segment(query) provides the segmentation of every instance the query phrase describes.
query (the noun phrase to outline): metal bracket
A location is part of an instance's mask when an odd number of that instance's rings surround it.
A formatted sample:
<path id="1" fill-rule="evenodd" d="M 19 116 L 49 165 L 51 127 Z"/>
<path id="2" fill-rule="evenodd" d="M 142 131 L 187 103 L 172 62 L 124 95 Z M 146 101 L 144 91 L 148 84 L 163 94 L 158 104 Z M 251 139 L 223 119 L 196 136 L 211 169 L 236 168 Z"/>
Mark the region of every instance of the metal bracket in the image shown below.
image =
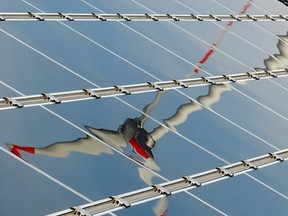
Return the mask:
<path id="1" fill-rule="evenodd" d="M 123 87 L 121 86 L 116 85 L 114 86 L 116 91 L 123 93 L 127 95 L 131 95 L 131 92 Z"/>
<path id="2" fill-rule="evenodd" d="M 74 17 L 73 19 L 72 17 L 61 12 L 57 13 L 61 16 L 59 17 L 66 19 L 70 21 L 74 21 Z"/>
<path id="3" fill-rule="evenodd" d="M 191 186 L 195 186 L 200 187 L 201 185 L 201 183 L 199 181 L 188 176 L 183 176 L 185 177 L 181 177 L 185 180 L 185 183 L 189 184 Z"/>
<path id="4" fill-rule="evenodd" d="M 200 17 L 196 15 L 192 14 L 191 15 L 193 19 L 197 19 L 199 21 L 203 21 L 203 18 Z"/>
<path id="5" fill-rule="evenodd" d="M 274 77 L 272 78 L 277 78 L 277 75 L 266 70 L 265 69 L 265 73 L 268 75 Z"/>
<path id="6" fill-rule="evenodd" d="M 48 93 L 41 93 L 41 94 L 45 100 L 48 100 L 49 102 L 53 102 L 57 104 L 60 104 L 61 102 L 62 101 L 58 98 Z"/>
<path id="7" fill-rule="evenodd" d="M 91 97 L 96 97 L 94 98 L 99 99 L 102 97 L 93 91 L 89 89 L 84 89 L 82 90 L 86 93 L 85 94 Z"/>
<path id="8" fill-rule="evenodd" d="M 118 206 L 124 206 L 126 208 L 130 207 L 131 205 L 128 201 L 118 196 L 111 196 L 110 198 L 112 199 L 112 203 L 114 203 Z"/>
<path id="9" fill-rule="evenodd" d="M 6 103 L 10 105 L 11 106 L 16 106 L 17 108 L 21 108 L 25 106 L 20 102 L 13 98 L 9 97 L 5 97 L 2 99 L 5 99 Z"/>
<path id="10" fill-rule="evenodd" d="M 102 21 L 106 21 L 106 18 L 102 17 L 102 16 L 95 13 L 92 13 L 93 17 Z"/>
<path id="11" fill-rule="evenodd" d="M 159 21 L 159 19 L 146 13 L 145 12 L 145 16 L 149 19 L 151 19 L 155 21 Z"/>
<path id="12" fill-rule="evenodd" d="M 254 169 L 255 170 L 259 169 L 258 168 L 256 165 L 251 162 L 246 160 L 242 160 L 241 162 L 243 163 L 243 166 Z"/>
<path id="13" fill-rule="evenodd" d="M 288 17 L 286 16 L 280 15 L 281 18 L 286 20 L 287 21 L 288 21 Z"/>
<path id="14" fill-rule="evenodd" d="M 284 162 L 284 158 L 283 158 L 277 154 L 273 153 L 269 153 L 270 157 L 275 160 L 277 160 L 283 162 Z"/>
<path id="15" fill-rule="evenodd" d="M 228 75 L 223 75 L 224 79 L 226 79 L 227 80 L 235 83 L 236 81 L 236 80 Z"/>
<path id="16" fill-rule="evenodd" d="M 172 14 L 167 14 L 167 15 L 169 18 L 174 20 L 175 21 L 180 21 L 180 19 L 176 17 L 171 15 Z"/>
<path id="17" fill-rule="evenodd" d="M 227 176 L 232 177 L 235 175 L 226 169 L 221 167 L 220 167 L 215 168 L 219 171 L 217 172 L 224 176 Z"/>
<path id="18" fill-rule="evenodd" d="M 234 15 L 230 15 L 231 17 L 232 18 L 238 21 L 242 21 L 239 17 Z"/>
<path id="19" fill-rule="evenodd" d="M 147 82 L 149 86 L 150 87 L 156 89 L 160 90 L 158 91 L 162 91 L 165 89 L 153 82 Z"/>
<path id="20" fill-rule="evenodd" d="M 217 21 L 223 21 L 218 17 L 210 14 L 209 17 L 210 15 L 211 19 L 213 19 Z"/>
<path id="21" fill-rule="evenodd" d="M 203 82 L 213 84 L 211 85 L 215 85 L 217 83 L 213 81 L 208 78 L 204 77 L 200 77 L 203 79 Z"/>
<path id="22" fill-rule="evenodd" d="M 269 15 L 266 15 L 264 16 L 272 21 L 276 21 L 277 20 L 273 17 Z"/>
<path id="23" fill-rule="evenodd" d="M 173 80 L 175 84 L 176 85 L 178 86 L 182 86 L 184 88 L 188 88 L 188 85 L 181 81 L 177 80 Z"/>
<path id="24" fill-rule="evenodd" d="M 27 13 L 31 16 L 31 17 L 36 19 L 40 21 L 43 21 L 46 20 L 37 14 L 30 12 Z"/>
<path id="25" fill-rule="evenodd" d="M 74 211 L 72 212 L 74 215 L 81 216 L 92 216 L 92 214 L 86 210 L 80 207 L 71 207 L 71 211 L 72 210 Z"/>
<path id="26" fill-rule="evenodd" d="M 260 78 L 254 74 L 252 73 L 247 72 L 246 75 L 247 73 L 248 77 L 254 78 L 256 80 L 260 80 Z"/>
<path id="27" fill-rule="evenodd" d="M 254 20 L 252 21 L 257 21 L 259 20 L 254 17 L 250 15 L 246 15 L 247 17 L 248 18 Z"/>
<path id="28" fill-rule="evenodd" d="M 165 194 L 167 196 L 171 195 L 171 192 L 165 188 L 159 185 L 152 185 L 152 186 L 154 189 L 154 191 L 160 194 Z"/>
<path id="29" fill-rule="evenodd" d="M 117 13 L 117 17 L 118 15 L 119 19 L 123 19 L 127 21 L 131 21 L 131 18 L 128 17 L 119 13 Z"/>

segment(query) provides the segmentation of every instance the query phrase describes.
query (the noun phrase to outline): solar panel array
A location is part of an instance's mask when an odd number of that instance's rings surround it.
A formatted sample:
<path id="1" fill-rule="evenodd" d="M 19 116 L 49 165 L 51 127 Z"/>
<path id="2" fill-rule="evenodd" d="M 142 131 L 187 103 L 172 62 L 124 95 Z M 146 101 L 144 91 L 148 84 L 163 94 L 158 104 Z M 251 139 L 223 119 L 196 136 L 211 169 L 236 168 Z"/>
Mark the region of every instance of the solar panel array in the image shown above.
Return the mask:
<path id="1" fill-rule="evenodd" d="M 280 1 L 224 0 L 198 1 L 175 0 L 164 1 L 74 1 L 40 2 L 32 0 L 1 2 L 1 13 L 53 13 L 72 14 L 126 14 L 192 14 L 196 17 L 205 14 L 237 16 L 253 15 L 250 22 L 185 22 L 173 20 L 166 22 L 129 22 L 125 21 L 105 22 L 69 22 L 65 21 L 45 22 L 16 21 L 12 22 L 1 22 L 0 35 L 2 43 L 0 88 L 3 105 L 10 108 L 0 110 L 2 122 L 1 133 L 1 186 L 0 215 L 44 215 L 114 196 L 154 185 L 162 185 L 184 176 L 193 176 L 218 167 L 226 167 L 238 161 L 265 155 L 275 161 L 279 158 L 267 154 L 286 149 L 287 108 L 287 76 L 279 77 L 287 72 L 287 22 L 272 22 L 271 16 L 277 14 L 287 15 L 288 10 Z M 286 185 L 287 173 L 287 163 L 283 162 L 249 173 L 182 192 L 118 211 L 105 213 L 112 215 L 173 215 L 177 214 L 218 215 L 284 215 L 287 211 L 288 189 Z M 24 109 L 20 106 L 31 100 L 31 96 L 39 95 L 44 102 Z M 67 93 L 67 100 L 71 97 L 71 103 L 62 103 L 52 92 Z M 112 94 L 98 101 L 99 91 L 109 87 Z M 185 88 L 187 79 L 202 82 L 197 87 Z M 270 22 L 257 22 L 252 18 L 264 14 Z M 235 82 L 235 73 L 253 81 L 245 82 Z M 133 88 L 146 86 L 141 94 L 135 94 Z M 74 100 L 80 91 L 82 97 L 95 100 Z M 168 79 L 176 88 L 165 90 Z M 215 83 L 215 76 L 227 81 L 221 84 Z M 115 204 L 127 202 L 116 197 Z M 249 160 L 248 169 L 254 170 Z M 264 80 L 259 74 L 271 78 Z"/>

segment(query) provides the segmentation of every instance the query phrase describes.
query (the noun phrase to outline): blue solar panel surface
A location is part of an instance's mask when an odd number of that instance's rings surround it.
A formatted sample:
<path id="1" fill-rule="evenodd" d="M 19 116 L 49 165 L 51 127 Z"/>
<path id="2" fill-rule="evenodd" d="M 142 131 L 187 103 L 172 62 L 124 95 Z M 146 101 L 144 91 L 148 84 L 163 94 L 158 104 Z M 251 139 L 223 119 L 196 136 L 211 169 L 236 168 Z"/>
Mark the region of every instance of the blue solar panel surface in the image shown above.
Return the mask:
<path id="1" fill-rule="evenodd" d="M 40 107 L 0 111 L 1 124 L 0 181 L 0 215 L 44 215 L 86 203 L 188 175 L 194 174 L 244 159 L 287 148 L 288 113 L 286 108 L 288 84 L 287 78 L 280 79 L 253 81 L 245 83 L 197 87 L 188 89 L 149 93 Z M 247 72 L 258 68 L 282 69 L 287 67 L 287 22 L 237 22 L 227 28 L 224 22 L 48 22 L 1 22 L 0 33 L 2 48 L 0 55 L 1 69 L 0 84 L 1 97 L 26 95 L 44 92 L 53 92 L 155 81 Z M 288 188 L 286 184 L 287 175 L 287 162 L 243 175 L 158 200 L 116 212 L 115 215 L 193 215 L 283 215 L 287 212 Z M 288 9 L 277 1 L 230 1 L 226 0 L 196 1 L 177 0 L 161 1 L 56 1 L 15 0 L 0 2 L 1 12 L 24 12 L 29 11 L 42 12 L 152 13 L 239 14 L 248 3 L 247 14 L 287 14 Z M 137 154 L 118 132 L 123 130 L 127 118 L 135 122 L 134 118 L 141 118 L 144 129 L 155 139 L 155 146 L 152 150 L 154 161 L 145 159 Z M 193 72 L 197 64 L 217 40 L 217 48 L 206 62 L 202 64 L 198 73 Z"/>

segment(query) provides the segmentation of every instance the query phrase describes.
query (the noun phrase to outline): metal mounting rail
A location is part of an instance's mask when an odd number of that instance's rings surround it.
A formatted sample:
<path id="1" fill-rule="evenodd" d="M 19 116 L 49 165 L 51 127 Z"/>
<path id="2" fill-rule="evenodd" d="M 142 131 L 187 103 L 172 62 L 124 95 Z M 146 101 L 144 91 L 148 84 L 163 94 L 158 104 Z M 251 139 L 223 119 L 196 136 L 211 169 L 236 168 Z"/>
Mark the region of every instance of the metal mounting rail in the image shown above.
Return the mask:
<path id="1" fill-rule="evenodd" d="M 279 77 L 288 76 L 288 69 L 282 69 L 280 70 L 265 70 L 252 73 L 245 72 L 247 73 L 234 74 L 218 76 L 206 77 L 187 79 L 166 81 L 154 82 L 150 82 L 123 86 L 115 85 L 111 87 L 78 90 L 61 92 L 51 93 L 43 93 L 34 95 L 14 97 L 4 97 L 0 99 L 0 111 L 8 109 L 28 107 L 44 105 L 51 104 L 58 104 L 68 102 L 73 102 L 92 99 L 98 99 L 108 97 L 124 95 L 129 95 L 139 93 L 143 93 L 147 92 L 169 90 L 179 88 L 185 88 L 199 86 L 220 84 L 229 83 L 241 82 L 245 81 L 266 79 Z"/>
<path id="2" fill-rule="evenodd" d="M 120 13 L 108 14 L 86 13 L 64 13 L 60 12 L 56 13 L 48 13 L 26 12 L 0 12 L 0 21 L 216 21 L 218 22 L 223 21 L 227 22 L 236 21 L 288 21 L 288 15 L 249 15 L 243 14 L 233 15 L 215 15 L 207 14 L 209 15 L 179 14 L 149 14 L 145 13 L 139 14 L 124 14 Z"/>
<path id="3" fill-rule="evenodd" d="M 276 152 L 267 154 L 247 160 L 243 160 L 239 162 L 222 167 L 221 167 L 197 174 L 180 178 L 175 180 L 133 191 L 116 196 L 112 196 L 108 198 L 87 204 L 77 207 L 72 207 L 69 209 L 51 214 L 50 216 L 60 216 L 81 215 L 100 215 L 126 208 L 153 200 L 165 196 L 173 195 L 180 192 L 213 183 L 224 179 L 233 177 L 247 172 L 256 170 L 273 164 L 282 162 L 288 159 L 288 149 L 287 149 Z"/>

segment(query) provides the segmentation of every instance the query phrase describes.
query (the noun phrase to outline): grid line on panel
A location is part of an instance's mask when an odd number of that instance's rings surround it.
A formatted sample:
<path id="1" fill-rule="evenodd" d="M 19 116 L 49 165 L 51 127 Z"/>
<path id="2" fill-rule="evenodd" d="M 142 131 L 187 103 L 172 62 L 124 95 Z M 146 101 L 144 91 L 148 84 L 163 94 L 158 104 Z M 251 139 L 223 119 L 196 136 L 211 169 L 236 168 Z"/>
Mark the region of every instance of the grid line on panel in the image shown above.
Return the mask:
<path id="1" fill-rule="evenodd" d="M 75 208 L 71 208 L 60 212 L 53 213 L 54 216 L 67 216 L 80 213 L 84 210 L 88 212 L 92 215 L 96 214 L 101 215 L 109 212 L 131 207 L 135 205 L 144 203 L 162 197 L 173 195 L 184 190 L 197 188 L 229 178 L 262 168 L 288 160 L 288 149 L 284 149 L 284 150 L 267 154 L 250 159 L 227 165 L 223 167 L 218 167 L 214 169 L 196 174 L 187 176 L 160 184 L 151 186 L 115 196 L 111 196 L 108 198 L 97 201 L 78 207 L 79 211 L 75 211 Z"/>
<path id="2" fill-rule="evenodd" d="M 278 15 L 270 15 L 266 14 L 260 15 L 237 14 L 221 15 L 191 14 L 173 14 L 169 13 L 155 14 L 142 13 L 138 14 L 133 14 L 115 13 L 111 14 L 81 13 L 67 13 L 59 12 L 55 13 L 21 12 L 0 12 L 0 22 L 9 21 L 102 21 L 100 22 L 107 21 L 163 21 L 193 21 L 228 22 L 236 22 L 244 21 L 242 22 L 261 21 L 288 21 L 288 15 L 276 14 Z"/>
<path id="3" fill-rule="evenodd" d="M 199 145 L 187 138 L 185 138 L 185 137 L 180 134 L 176 133 L 179 135 L 183 138 L 184 137 L 186 140 L 194 145 L 198 146 L 199 147 L 203 150 L 210 154 L 219 159 L 219 157 L 204 148 L 203 148 Z M 126 105 L 130 106 L 131 108 L 136 110 L 141 113 L 144 113 L 142 112 L 136 108 L 132 106 L 131 105 L 126 103 Z M 84 34 L 77 32 L 79 31 L 74 30 L 69 27 L 68 28 L 81 35 L 83 35 Z M 114 55 L 115 55 L 115 53 L 114 53 L 106 48 L 103 49 L 107 50 Z M 134 64 L 129 62 L 130 61 L 125 60 L 127 63 L 132 64 Z M 118 98 L 115 98 L 123 102 L 124 103 L 125 103 L 124 101 Z M 241 128 L 239 129 L 243 130 L 243 128 L 238 126 L 236 127 Z M 189 99 L 194 100 L 192 99 L 188 96 L 186 95 Z M 103 48 L 103 46 L 98 44 L 99 46 Z M 258 139 L 258 137 L 254 135 L 253 136 Z M 152 118 L 150 119 L 153 119 L 154 121 L 158 121 Z M 184 95 L 183 93 L 178 91 L 180 93 Z M 264 143 L 268 144 L 270 143 L 266 142 Z M 117 57 L 119 57 L 119 54 L 118 56 L 116 53 Z M 86 39 L 88 38 L 85 35 Z M 226 161 L 224 160 L 222 159 L 222 161 Z M 94 43 L 96 44 L 95 40 Z M 122 57 L 119 58 L 123 59 Z M 157 123 L 161 124 L 160 122 Z M 66 26 L 67 25 L 63 24 L 64 25 Z M 91 43 L 93 40 L 91 42 L 91 39 L 90 38 Z M 143 69 L 140 70 L 143 71 Z M 233 125 L 238 125 L 236 124 L 235 124 Z M 174 132 L 173 129 L 172 132 Z M 263 184 L 264 186 L 266 185 L 264 184 Z M 136 67 L 138 68 L 137 65 Z M 159 80 L 158 77 L 157 79 Z M 204 107 L 203 104 L 202 106 Z M 146 73 L 148 73 L 147 71 Z M 171 130 L 170 128 L 169 130 Z M 251 132 L 250 134 L 252 134 Z M 59 66 L 59 63 L 58 64 Z M 220 159 L 221 161 L 221 158 Z"/>
<path id="4" fill-rule="evenodd" d="M 235 88 L 232 88 L 240 94 L 252 101 L 254 102 L 265 109 L 277 116 L 288 122 L 288 118 L 284 116 L 272 109 L 260 102 L 246 94 L 245 94 L 239 90 Z"/>
<path id="5" fill-rule="evenodd" d="M 266 70 L 260 71 L 253 73 L 246 72 L 246 73 L 207 77 L 178 80 L 161 81 L 153 83 L 151 82 L 128 85 L 121 86 L 117 85 L 109 87 L 68 91 L 63 92 L 47 93 L 43 93 L 34 95 L 30 95 L 18 97 L 3 97 L 0 101 L 0 110 L 5 110 L 15 108 L 20 108 L 27 107 L 44 105 L 49 104 L 59 104 L 65 102 L 74 102 L 78 101 L 103 98 L 116 96 L 127 95 L 157 91 L 169 90 L 181 88 L 188 88 L 200 86 L 211 85 L 230 84 L 228 83 L 242 82 L 254 80 L 266 79 L 282 77 L 288 76 L 288 69 L 283 69 L 281 70 Z M 6 84 L 0 81 L 2 84 L 7 86 Z"/>

